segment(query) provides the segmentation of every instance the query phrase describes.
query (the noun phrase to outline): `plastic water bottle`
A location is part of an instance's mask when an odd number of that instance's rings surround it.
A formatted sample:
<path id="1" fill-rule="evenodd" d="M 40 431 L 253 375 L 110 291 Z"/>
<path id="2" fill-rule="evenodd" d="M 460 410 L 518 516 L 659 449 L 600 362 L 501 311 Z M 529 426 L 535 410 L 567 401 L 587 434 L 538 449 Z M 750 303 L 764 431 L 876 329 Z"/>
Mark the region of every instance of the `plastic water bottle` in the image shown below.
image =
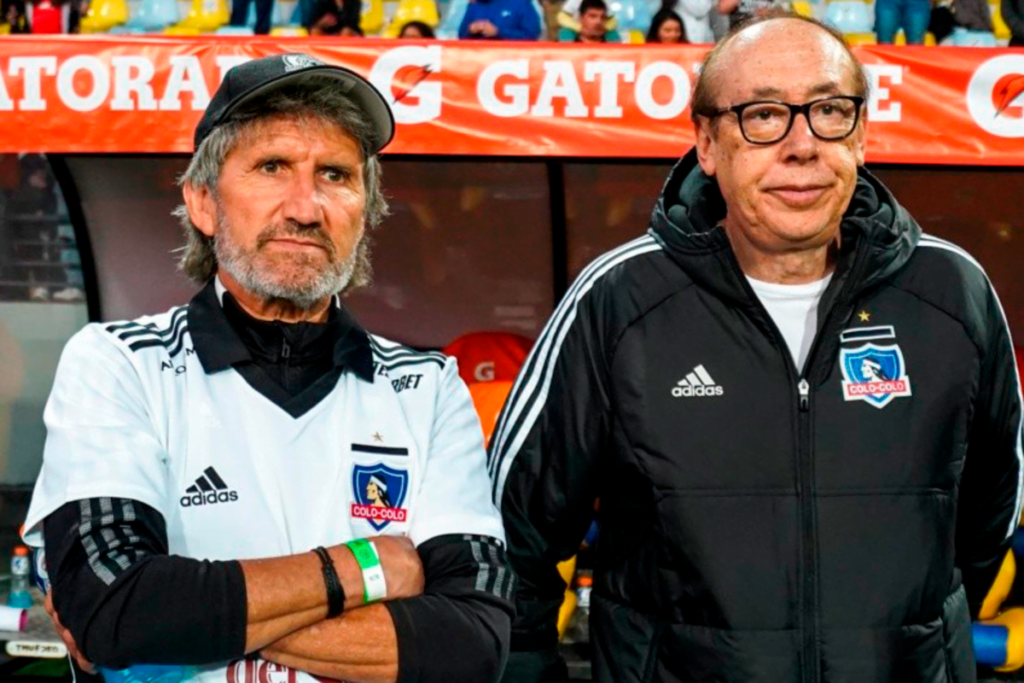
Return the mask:
<path id="1" fill-rule="evenodd" d="M 590 601 L 593 579 L 589 571 L 581 571 L 576 578 L 576 586 L 577 604 L 565 641 L 576 643 L 589 643 L 589 621 Z"/>
<path id="2" fill-rule="evenodd" d="M 15 546 L 11 562 L 11 588 L 6 604 L 11 607 L 20 608 L 30 608 L 33 604 L 33 598 L 29 591 L 31 572 L 31 562 L 29 550 L 26 546 Z"/>

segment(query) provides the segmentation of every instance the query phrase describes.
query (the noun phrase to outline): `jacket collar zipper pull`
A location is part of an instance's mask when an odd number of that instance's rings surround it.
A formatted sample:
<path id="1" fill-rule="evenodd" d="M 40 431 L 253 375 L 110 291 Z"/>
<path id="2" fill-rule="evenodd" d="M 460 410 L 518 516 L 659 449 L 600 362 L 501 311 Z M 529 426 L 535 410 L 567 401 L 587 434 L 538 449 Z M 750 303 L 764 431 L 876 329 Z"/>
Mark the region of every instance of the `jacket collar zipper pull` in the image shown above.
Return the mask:
<path id="1" fill-rule="evenodd" d="M 801 379 L 798 385 L 799 401 L 799 407 L 801 412 L 805 412 L 809 410 L 809 382 L 805 379 Z"/>

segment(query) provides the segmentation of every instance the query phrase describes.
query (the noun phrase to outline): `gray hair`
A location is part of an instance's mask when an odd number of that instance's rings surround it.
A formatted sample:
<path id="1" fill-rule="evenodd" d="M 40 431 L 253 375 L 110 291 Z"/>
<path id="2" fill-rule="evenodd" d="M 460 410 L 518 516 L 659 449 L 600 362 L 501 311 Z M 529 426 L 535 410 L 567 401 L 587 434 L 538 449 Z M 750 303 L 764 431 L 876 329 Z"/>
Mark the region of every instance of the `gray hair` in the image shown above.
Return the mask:
<path id="1" fill-rule="evenodd" d="M 260 125 L 271 120 L 315 120 L 341 129 L 359 143 L 364 161 L 363 177 L 366 200 L 365 222 L 369 230 L 376 229 L 389 213 L 381 185 L 382 169 L 378 157 L 368 151 L 378 143 L 373 128 L 362 111 L 335 87 L 329 87 L 334 81 L 318 82 L 312 79 L 300 85 L 283 88 L 233 113 L 228 121 L 215 128 L 202 142 L 178 182 L 179 186 L 189 185 L 195 188 L 206 188 L 217 198 L 217 183 L 225 160 L 238 143 L 253 133 Z M 191 221 L 186 206 L 181 204 L 171 213 L 180 221 L 187 243 L 181 248 L 178 269 L 193 281 L 203 285 L 212 278 L 218 268 L 213 239 L 203 234 Z M 373 277 L 369 255 L 371 240 L 367 233 L 358 244 L 354 272 L 345 292 L 369 284 Z"/>

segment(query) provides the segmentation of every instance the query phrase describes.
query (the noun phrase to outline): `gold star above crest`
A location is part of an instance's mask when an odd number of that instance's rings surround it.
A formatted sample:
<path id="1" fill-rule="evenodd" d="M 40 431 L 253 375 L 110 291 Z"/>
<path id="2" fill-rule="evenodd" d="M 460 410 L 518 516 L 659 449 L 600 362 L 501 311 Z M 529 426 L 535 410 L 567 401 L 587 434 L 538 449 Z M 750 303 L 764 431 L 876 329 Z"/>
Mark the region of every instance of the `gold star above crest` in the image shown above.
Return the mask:
<path id="1" fill-rule="evenodd" d="M 870 321 L 870 314 L 866 310 L 862 310 L 858 315 L 861 322 L 866 322 Z"/>
<path id="2" fill-rule="evenodd" d="M 383 437 L 379 432 L 375 432 L 372 436 L 372 437 L 374 441 L 380 443 L 384 441 Z"/>

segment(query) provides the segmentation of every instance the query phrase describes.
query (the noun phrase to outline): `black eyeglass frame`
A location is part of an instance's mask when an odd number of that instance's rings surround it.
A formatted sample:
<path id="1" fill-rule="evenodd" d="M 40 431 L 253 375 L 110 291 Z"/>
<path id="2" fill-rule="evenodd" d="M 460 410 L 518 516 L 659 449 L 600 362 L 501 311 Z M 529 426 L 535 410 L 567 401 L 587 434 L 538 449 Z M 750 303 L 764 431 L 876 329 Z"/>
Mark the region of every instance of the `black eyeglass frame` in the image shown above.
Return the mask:
<path id="1" fill-rule="evenodd" d="M 758 145 L 771 145 L 779 142 L 786 138 L 791 130 L 797 115 L 803 114 L 810 130 L 814 136 L 821 140 L 832 142 L 842 140 L 850 136 L 856 129 L 860 119 L 863 106 L 866 101 L 864 97 L 857 96 L 835 95 L 820 98 L 798 105 L 776 100 L 760 100 L 743 103 L 730 107 L 718 109 L 709 114 L 708 118 L 713 119 L 731 112 L 737 115 L 737 123 L 744 138 L 748 143 Z M 752 106 L 770 104 L 788 107 L 790 114 L 788 123 L 783 133 L 776 139 L 769 141 L 757 141 L 749 138 L 743 125 L 742 115 L 744 110 Z M 821 136 L 815 129 L 809 115 L 812 107 L 818 104 L 830 100 L 844 100 L 852 102 L 855 106 L 855 117 L 849 131 L 842 136 L 834 137 Z"/>

